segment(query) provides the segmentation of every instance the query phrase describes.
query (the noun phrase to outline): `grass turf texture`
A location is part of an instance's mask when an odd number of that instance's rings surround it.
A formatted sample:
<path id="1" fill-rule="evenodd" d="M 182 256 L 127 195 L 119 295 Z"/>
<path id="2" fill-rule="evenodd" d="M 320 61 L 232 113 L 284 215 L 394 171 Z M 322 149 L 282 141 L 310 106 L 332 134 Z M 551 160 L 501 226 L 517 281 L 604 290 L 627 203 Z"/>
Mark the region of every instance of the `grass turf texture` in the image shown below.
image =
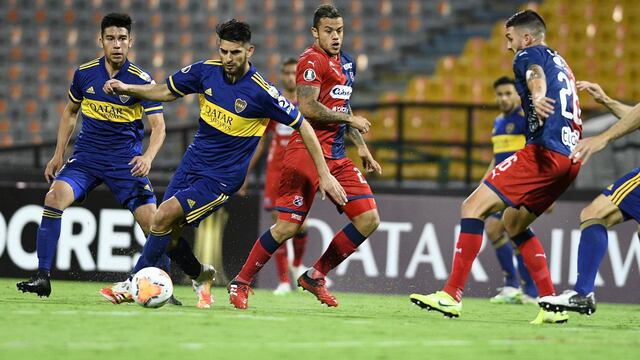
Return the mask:
<path id="1" fill-rule="evenodd" d="M 430 359 L 541 359 L 638 358 L 640 354 L 640 305 L 599 304 L 596 314 L 592 318 L 572 313 L 568 324 L 535 326 L 528 323 L 538 312 L 536 305 L 492 305 L 485 299 L 465 299 L 462 317 L 448 320 L 436 312 L 427 312 L 410 303 L 408 296 L 390 296 L 338 293 L 339 308 L 322 307 L 308 292 L 277 297 L 267 290 L 258 290 L 249 300 L 250 309 L 245 311 L 234 310 L 228 302 L 226 289 L 214 288 L 215 303 L 211 310 L 195 309 L 195 296 L 189 287 L 177 287 L 174 293 L 186 305 L 181 307 L 167 305 L 159 309 L 146 309 L 134 304 L 111 305 L 97 293 L 103 283 L 53 281 L 52 297 L 41 299 L 32 294 L 21 294 L 15 288 L 16 279 L 0 279 L 0 359 L 93 359 L 102 358 L 135 359 L 192 359 L 197 358 L 232 359 L 404 359 L 411 358 Z"/>

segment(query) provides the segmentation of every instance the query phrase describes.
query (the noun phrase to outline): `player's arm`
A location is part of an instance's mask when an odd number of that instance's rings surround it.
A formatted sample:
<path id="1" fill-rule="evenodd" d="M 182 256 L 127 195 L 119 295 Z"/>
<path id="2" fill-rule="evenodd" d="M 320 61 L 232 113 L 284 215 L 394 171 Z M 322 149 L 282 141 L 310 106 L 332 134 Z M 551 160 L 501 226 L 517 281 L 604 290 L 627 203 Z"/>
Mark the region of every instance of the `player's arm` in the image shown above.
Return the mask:
<path id="1" fill-rule="evenodd" d="M 382 169 L 378 162 L 374 159 L 363 137 L 361 132 L 349 125 L 347 133 L 352 142 L 357 146 L 358 155 L 361 159 L 366 172 L 368 173 L 376 171 L 378 174 L 382 174 Z M 351 108 L 349 108 L 350 115 L 353 115 Z"/>
<path id="2" fill-rule="evenodd" d="M 154 113 L 147 116 L 151 129 L 149 144 L 146 151 L 140 156 L 136 156 L 130 161 L 129 165 L 133 165 L 131 172 L 133 176 L 142 177 L 146 177 L 149 173 L 152 163 L 159 151 L 163 143 L 166 136 L 164 118 L 162 113 Z"/>
<path id="3" fill-rule="evenodd" d="M 575 84 L 578 90 L 585 91 L 592 96 L 595 101 L 603 105 L 618 118 L 621 118 L 630 111 L 634 107 L 622 103 L 608 96 L 604 91 L 599 84 L 586 81 L 579 81 Z"/>
<path id="4" fill-rule="evenodd" d="M 543 68 L 537 64 L 531 64 L 526 71 L 526 78 L 527 86 L 531 94 L 532 102 L 539 119 L 541 125 L 543 125 L 544 119 L 548 118 L 554 111 L 554 105 L 555 101 L 553 99 L 546 97 L 547 87 L 546 77 Z"/>
<path id="5" fill-rule="evenodd" d="M 64 163 L 64 155 L 67 147 L 76 125 L 78 113 L 82 104 L 72 101 L 68 101 L 63 112 L 58 129 L 56 146 L 54 154 L 51 159 L 47 164 L 45 169 L 44 176 L 47 182 L 50 183 L 53 179 Z"/>
<path id="6" fill-rule="evenodd" d="M 611 142 L 640 128 L 640 104 L 638 104 L 622 117 L 621 119 L 608 129 L 599 135 L 580 140 L 572 152 L 570 156 L 574 161 L 581 161 L 584 165 L 592 155 L 606 147 Z"/>
<path id="7" fill-rule="evenodd" d="M 106 94 L 113 95 L 128 95 L 139 99 L 151 101 L 169 102 L 177 99 L 178 97 L 171 92 L 167 84 L 156 84 L 154 83 L 141 85 L 127 84 L 115 79 L 111 79 L 104 83 L 103 89 Z"/>
<path id="8" fill-rule="evenodd" d="M 306 119 L 312 122 L 320 124 L 347 124 L 352 127 L 363 133 L 368 132 L 371 124 L 366 118 L 349 114 L 347 114 L 331 110 L 324 105 L 319 101 L 320 87 L 309 85 L 298 85 L 296 89 L 297 97 L 299 103 L 298 107 Z"/>
<path id="9" fill-rule="evenodd" d="M 345 191 L 337 180 L 331 174 L 325 161 L 321 147 L 313 129 L 307 121 L 303 121 L 298 129 L 302 139 L 311 156 L 318 173 L 320 186 L 319 188 L 324 200 L 327 193 L 338 205 L 344 205 L 348 201 Z"/>

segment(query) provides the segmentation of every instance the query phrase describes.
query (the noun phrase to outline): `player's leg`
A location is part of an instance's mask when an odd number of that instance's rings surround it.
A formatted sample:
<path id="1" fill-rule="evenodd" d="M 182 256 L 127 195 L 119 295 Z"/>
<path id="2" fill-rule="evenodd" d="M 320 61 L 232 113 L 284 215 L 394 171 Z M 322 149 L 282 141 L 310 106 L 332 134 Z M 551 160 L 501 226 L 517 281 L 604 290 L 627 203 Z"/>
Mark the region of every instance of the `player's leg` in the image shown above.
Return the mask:
<path id="1" fill-rule="evenodd" d="M 498 294 L 490 299 L 490 303 L 503 304 L 521 303 L 522 293 L 519 287 L 516 271 L 513 260 L 513 248 L 510 239 L 505 234 L 504 226 L 501 219 L 502 213 L 497 213 L 489 216 L 485 222 L 485 231 L 495 251 L 496 255 L 504 276 L 504 285 L 500 290 Z"/>
<path id="2" fill-rule="evenodd" d="M 302 263 L 303 258 L 308 240 L 308 237 L 306 223 L 303 223 L 300 227 L 298 231 L 294 236 L 292 240 L 293 249 L 292 270 L 295 278 L 299 277 L 305 269 Z"/>
<path id="3" fill-rule="evenodd" d="M 537 299 L 539 295 L 535 282 L 527 269 L 522 256 L 517 249 L 515 249 L 518 272 L 520 276 L 522 292 L 523 292 L 522 299 L 523 304 L 537 304 Z"/>
<path id="4" fill-rule="evenodd" d="M 285 246 L 280 246 L 274 253 L 275 268 L 279 283 L 277 287 L 274 291 L 274 295 L 284 295 L 291 292 L 291 287 L 289 275 L 289 263 L 287 247 Z M 273 210 L 270 212 L 274 225 L 277 221 L 277 211 Z"/>

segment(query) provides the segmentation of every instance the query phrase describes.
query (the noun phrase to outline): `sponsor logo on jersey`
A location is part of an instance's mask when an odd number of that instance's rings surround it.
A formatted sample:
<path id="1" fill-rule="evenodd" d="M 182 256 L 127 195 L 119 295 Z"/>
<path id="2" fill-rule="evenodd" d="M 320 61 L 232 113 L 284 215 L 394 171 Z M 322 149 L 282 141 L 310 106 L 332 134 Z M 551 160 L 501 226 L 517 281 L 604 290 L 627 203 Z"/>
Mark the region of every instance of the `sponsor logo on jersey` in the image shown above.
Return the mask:
<path id="1" fill-rule="evenodd" d="M 190 208 L 194 208 L 193 207 L 196 203 L 195 201 L 191 199 L 187 199 L 187 202 Z"/>
<path id="2" fill-rule="evenodd" d="M 188 73 L 190 71 L 191 67 L 191 65 L 189 65 L 185 67 L 180 70 L 183 73 Z"/>
<path id="3" fill-rule="evenodd" d="M 152 189 L 150 185 L 148 184 L 147 183 L 144 187 L 144 189 L 148 191 L 152 191 Z"/>
<path id="4" fill-rule="evenodd" d="M 130 97 L 131 96 L 123 95 L 119 95 L 119 98 L 122 103 L 127 103 L 125 102 L 129 101 Z"/>
<path id="5" fill-rule="evenodd" d="M 212 96 L 212 90 L 213 89 L 209 88 L 205 90 L 205 94 L 209 96 Z"/>
<path id="6" fill-rule="evenodd" d="M 351 94 L 353 89 L 349 86 L 343 85 L 335 85 L 330 91 L 330 96 L 333 98 L 338 99 L 342 99 L 346 100 L 350 99 Z"/>
<path id="7" fill-rule="evenodd" d="M 141 72 L 139 75 L 139 77 L 143 80 L 147 82 L 151 82 L 152 80 L 150 75 L 145 72 Z"/>
<path id="8" fill-rule="evenodd" d="M 238 98 L 235 101 L 235 105 L 234 103 L 236 113 L 239 113 L 246 109 L 247 105 L 247 103 L 245 100 Z"/>
<path id="9" fill-rule="evenodd" d="M 509 123 L 508 125 L 507 123 L 505 130 L 507 134 L 512 134 L 515 129 L 515 124 L 511 123 Z"/>
<path id="10" fill-rule="evenodd" d="M 303 76 L 304 80 L 308 81 L 312 81 L 316 79 L 316 74 L 314 70 L 310 68 L 304 71 Z"/>
<path id="11" fill-rule="evenodd" d="M 284 96 L 280 95 L 278 98 L 278 102 L 279 106 L 287 112 L 287 114 L 290 114 L 293 109 L 295 108 L 294 105 L 289 102 Z"/>
<path id="12" fill-rule="evenodd" d="M 277 99 L 280 95 L 280 94 L 276 87 L 272 86 L 270 86 L 268 92 L 272 97 Z"/>
<path id="13" fill-rule="evenodd" d="M 301 215 L 292 213 L 291 216 L 291 217 L 293 220 L 302 221 L 302 217 Z"/>
<path id="14" fill-rule="evenodd" d="M 304 200 L 302 196 L 296 195 L 294 197 L 293 203 L 296 207 L 300 207 L 304 204 Z"/>
<path id="15" fill-rule="evenodd" d="M 87 89 L 86 90 L 87 93 L 90 94 L 95 94 L 95 92 L 93 86 L 92 86 Z"/>
<path id="16" fill-rule="evenodd" d="M 345 113 L 349 113 L 349 108 L 346 106 L 333 106 L 332 109 L 332 111 L 340 112 Z"/>
<path id="17" fill-rule="evenodd" d="M 569 147 L 570 150 L 573 150 L 577 144 L 579 139 L 580 139 L 580 133 L 578 130 L 574 130 L 568 126 L 564 126 L 561 131 L 562 141 L 563 144 Z"/>

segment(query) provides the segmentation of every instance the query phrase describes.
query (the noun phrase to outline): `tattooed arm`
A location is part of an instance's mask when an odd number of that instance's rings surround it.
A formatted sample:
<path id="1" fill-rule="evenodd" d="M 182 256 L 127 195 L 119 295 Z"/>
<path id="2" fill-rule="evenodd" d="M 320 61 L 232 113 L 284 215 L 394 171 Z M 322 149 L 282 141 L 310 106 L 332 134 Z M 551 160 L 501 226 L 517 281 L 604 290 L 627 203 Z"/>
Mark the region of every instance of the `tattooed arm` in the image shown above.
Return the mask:
<path id="1" fill-rule="evenodd" d="M 308 85 L 301 85 L 297 87 L 297 97 L 299 104 L 299 109 L 307 120 L 313 123 L 320 124 L 330 124 L 334 123 L 343 124 L 347 124 L 362 133 L 368 132 L 371 124 L 366 118 L 343 113 L 331 110 L 318 101 L 320 91 L 319 87 Z"/>

